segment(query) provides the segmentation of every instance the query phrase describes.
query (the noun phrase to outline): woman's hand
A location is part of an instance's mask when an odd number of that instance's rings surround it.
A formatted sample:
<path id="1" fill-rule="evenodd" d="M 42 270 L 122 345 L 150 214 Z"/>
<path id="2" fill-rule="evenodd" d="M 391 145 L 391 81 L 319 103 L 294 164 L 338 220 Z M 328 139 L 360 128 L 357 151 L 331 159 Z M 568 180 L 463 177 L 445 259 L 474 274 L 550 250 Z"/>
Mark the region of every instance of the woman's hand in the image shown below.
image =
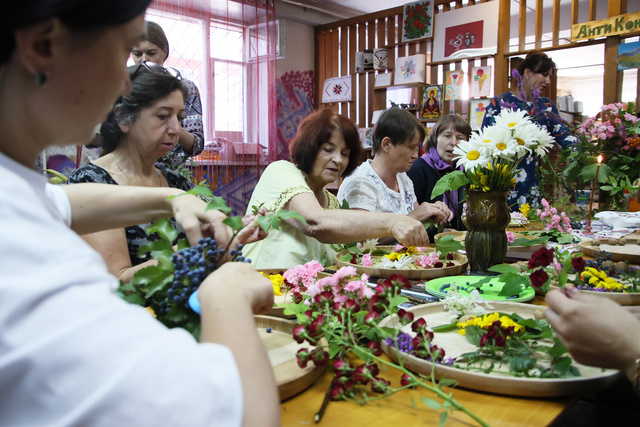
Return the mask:
<path id="1" fill-rule="evenodd" d="M 235 247 L 239 244 L 245 245 L 251 243 L 264 239 L 268 233 L 261 228 L 256 221 L 258 217 L 269 215 L 269 212 L 263 207 L 261 207 L 256 214 L 247 214 L 243 216 L 242 221 L 244 228 L 239 232 L 234 241 Z"/>
<path id="2" fill-rule="evenodd" d="M 392 235 L 398 242 L 406 247 L 411 246 L 425 246 L 429 244 L 430 240 L 427 231 L 421 222 L 408 216 L 402 215 L 396 215 L 391 225 L 391 231 Z"/>
<path id="3" fill-rule="evenodd" d="M 640 320 L 633 314 L 609 299 L 582 294 L 573 287 L 568 286 L 561 290 L 554 290 L 548 293 L 546 298 L 549 308 L 545 312 L 545 316 L 555 331 L 558 337 L 564 344 L 575 360 L 586 365 L 618 369 L 625 373 L 631 378 L 635 369 L 635 360 L 640 354 Z"/>
<path id="4" fill-rule="evenodd" d="M 435 217 L 437 224 L 445 224 L 450 222 L 453 218 L 453 214 L 446 204 L 441 201 L 437 201 L 433 203 L 424 202 L 416 207 L 414 211 L 408 215 L 422 222 L 431 217 Z"/>
<path id="5" fill-rule="evenodd" d="M 233 230 L 222 222 L 228 217 L 223 213 L 214 209 L 207 210 L 207 203 L 195 196 L 190 194 L 184 194 L 177 197 L 172 198 L 169 202 L 173 211 L 173 215 L 184 230 L 188 240 L 191 245 L 196 245 L 201 237 L 211 237 L 215 239 L 219 247 L 226 247 L 231 239 L 233 234 Z"/>
<path id="6" fill-rule="evenodd" d="M 221 300 L 219 293 L 226 293 L 240 296 L 242 300 L 247 302 L 254 314 L 267 314 L 273 306 L 274 300 L 273 287 L 270 280 L 257 272 L 248 263 L 234 263 L 225 263 L 206 278 L 202 283 L 198 290 L 198 298 L 201 303 L 202 310 L 207 310 Z M 235 299 L 239 304 L 240 300 Z"/>

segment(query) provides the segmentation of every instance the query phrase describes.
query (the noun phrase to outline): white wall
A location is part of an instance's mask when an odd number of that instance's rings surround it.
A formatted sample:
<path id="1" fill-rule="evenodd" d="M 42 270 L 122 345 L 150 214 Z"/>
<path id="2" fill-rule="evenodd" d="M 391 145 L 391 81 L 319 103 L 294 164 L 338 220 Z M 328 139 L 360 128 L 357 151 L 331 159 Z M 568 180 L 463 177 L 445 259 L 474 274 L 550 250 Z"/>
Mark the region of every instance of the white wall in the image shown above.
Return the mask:
<path id="1" fill-rule="evenodd" d="M 281 18 L 281 26 L 284 22 L 285 40 L 285 58 L 277 60 L 277 77 L 279 78 L 285 73 L 293 71 L 305 71 L 314 70 L 314 28 L 309 25 L 285 19 Z"/>

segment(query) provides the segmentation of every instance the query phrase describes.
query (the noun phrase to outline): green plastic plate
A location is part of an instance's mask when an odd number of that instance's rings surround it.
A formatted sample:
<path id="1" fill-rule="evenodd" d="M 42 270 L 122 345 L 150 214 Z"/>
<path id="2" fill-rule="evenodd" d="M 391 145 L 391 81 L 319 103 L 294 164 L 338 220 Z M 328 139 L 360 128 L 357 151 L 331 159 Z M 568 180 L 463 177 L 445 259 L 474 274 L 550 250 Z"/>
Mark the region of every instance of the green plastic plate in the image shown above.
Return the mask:
<path id="1" fill-rule="evenodd" d="M 461 295 L 468 296 L 474 288 L 471 288 L 467 291 L 468 284 L 472 284 L 477 282 L 486 278 L 486 276 L 452 276 L 433 279 L 425 283 L 425 291 L 440 298 L 444 298 L 448 289 L 460 287 L 457 289 Z M 498 281 L 498 277 L 492 277 L 491 281 L 478 288 L 483 291 L 480 294 L 483 299 L 494 301 L 501 301 L 524 302 L 532 300 L 535 296 L 535 292 L 533 288 L 529 286 L 514 298 L 509 298 L 499 295 L 504 283 Z"/>

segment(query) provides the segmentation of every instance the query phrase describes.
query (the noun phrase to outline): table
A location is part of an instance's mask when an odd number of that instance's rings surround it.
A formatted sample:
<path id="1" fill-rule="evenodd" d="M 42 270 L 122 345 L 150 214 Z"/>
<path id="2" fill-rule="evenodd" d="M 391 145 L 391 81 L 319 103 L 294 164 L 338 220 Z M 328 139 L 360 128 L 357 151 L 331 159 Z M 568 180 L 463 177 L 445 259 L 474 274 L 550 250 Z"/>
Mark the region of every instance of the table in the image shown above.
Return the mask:
<path id="1" fill-rule="evenodd" d="M 327 426 L 401 426 L 405 427 L 438 425 L 440 412 L 429 408 L 420 401 L 420 397 L 433 398 L 433 394 L 426 390 L 404 390 L 392 396 L 362 405 L 349 401 L 330 402 L 320 424 Z M 573 402 L 575 398 L 551 398 L 547 399 L 504 396 L 461 389 L 451 389 L 456 400 L 491 426 L 544 426 L 549 424 Z M 313 417 L 320 407 L 326 391 L 330 385 L 333 377 L 333 370 L 328 370 L 308 389 L 281 404 L 282 425 L 288 427 L 314 424 Z M 474 420 L 462 412 L 457 411 L 450 414 L 446 426 L 464 426 L 477 425 Z M 399 386 L 400 371 L 385 371 L 381 368 L 382 376 L 391 381 L 394 386 Z M 532 302 L 538 305 L 544 305 L 544 299 L 537 295 Z M 412 407 L 411 398 L 416 404 L 417 410 Z"/>

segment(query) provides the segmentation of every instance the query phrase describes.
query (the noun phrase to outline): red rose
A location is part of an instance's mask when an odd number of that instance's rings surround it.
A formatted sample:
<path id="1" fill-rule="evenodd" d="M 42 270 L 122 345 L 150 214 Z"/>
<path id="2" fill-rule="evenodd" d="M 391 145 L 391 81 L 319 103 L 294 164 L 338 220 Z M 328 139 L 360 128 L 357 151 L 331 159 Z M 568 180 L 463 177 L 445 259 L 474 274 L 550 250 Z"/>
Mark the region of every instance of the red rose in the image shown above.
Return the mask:
<path id="1" fill-rule="evenodd" d="M 531 283 L 532 286 L 539 289 L 549 278 L 547 272 L 542 269 L 538 269 L 532 273 L 530 277 Z"/>
<path id="2" fill-rule="evenodd" d="M 537 251 L 533 253 L 529 261 L 528 266 L 531 269 L 541 266 L 545 267 L 549 265 L 553 260 L 554 249 L 549 249 L 542 247 Z"/>
<path id="3" fill-rule="evenodd" d="M 575 272 L 580 272 L 584 269 L 586 265 L 586 261 L 581 257 L 576 257 L 571 260 L 572 267 L 577 271 Z"/>

